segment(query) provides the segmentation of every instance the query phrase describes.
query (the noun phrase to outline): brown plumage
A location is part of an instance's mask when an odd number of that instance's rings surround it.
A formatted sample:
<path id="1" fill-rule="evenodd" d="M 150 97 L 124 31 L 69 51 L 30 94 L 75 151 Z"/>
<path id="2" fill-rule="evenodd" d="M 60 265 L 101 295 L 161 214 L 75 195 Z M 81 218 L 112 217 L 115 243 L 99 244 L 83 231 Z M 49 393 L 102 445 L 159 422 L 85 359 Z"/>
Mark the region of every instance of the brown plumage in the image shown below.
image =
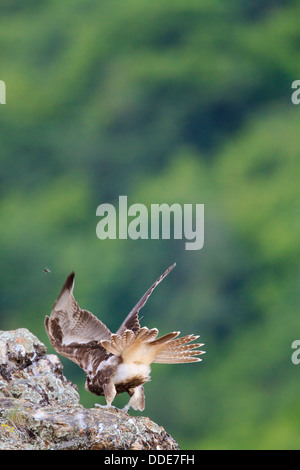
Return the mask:
<path id="1" fill-rule="evenodd" d="M 179 332 L 172 332 L 158 338 L 158 330 L 140 326 L 138 314 L 155 288 L 175 266 L 175 264 L 166 270 L 146 292 L 125 319 L 116 333 L 112 334 L 108 328 L 96 317 L 90 312 L 79 307 L 73 295 L 75 275 L 73 271 L 67 278 L 55 303 L 50 316 L 45 318 L 45 327 L 50 341 L 57 352 L 78 364 L 85 372 L 87 377 L 85 386 L 87 390 L 100 396 L 104 396 L 109 407 L 117 394 L 127 392 L 130 396 L 129 403 L 124 407 L 127 411 L 131 406 L 135 409 L 143 410 L 145 405 L 143 384 L 150 380 L 150 363 L 185 363 L 202 361 L 197 356 L 204 353 L 197 348 L 203 345 L 199 343 L 189 344 L 199 336 L 190 335 L 178 338 Z"/>

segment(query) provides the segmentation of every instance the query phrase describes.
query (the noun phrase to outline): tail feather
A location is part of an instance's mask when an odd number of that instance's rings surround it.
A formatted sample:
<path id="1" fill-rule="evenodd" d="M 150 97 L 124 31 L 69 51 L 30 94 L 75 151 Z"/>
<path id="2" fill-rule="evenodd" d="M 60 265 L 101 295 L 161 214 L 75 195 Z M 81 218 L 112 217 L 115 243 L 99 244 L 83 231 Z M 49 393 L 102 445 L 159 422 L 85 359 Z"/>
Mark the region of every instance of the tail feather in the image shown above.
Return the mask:
<path id="1" fill-rule="evenodd" d="M 180 334 L 180 332 L 172 332 L 160 337 L 153 341 L 150 342 L 151 346 L 157 346 L 162 344 L 165 343 L 169 344 L 168 342 L 172 340 L 174 338 Z"/>
<path id="2" fill-rule="evenodd" d="M 191 357 L 185 358 L 187 357 L 178 357 L 174 358 L 166 357 L 161 357 L 157 356 L 153 361 L 153 363 L 166 364 L 173 364 L 186 363 L 199 362 L 203 360 L 201 358 Z"/>
<path id="3" fill-rule="evenodd" d="M 198 349 L 194 350 L 204 345 L 202 343 L 186 344 L 198 338 L 199 336 L 189 335 L 184 337 L 171 340 L 161 349 L 155 357 L 153 361 L 155 363 L 182 363 L 197 362 L 202 360 L 202 359 L 195 357 L 204 353 L 205 352 Z"/>
<path id="4" fill-rule="evenodd" d="M 112 334 L 110 340 L 104 340 L 100 343 L 107 351 L 117 356 L 121 356 L 124 363 L 140 362 L 146 364 L 151 364 L 151 362 L 160 363 L 180 363 L 197 362 L 202 359 L 196 357 L 204 352 L 196 349 L 204 345 L 200 343 L 187 344 L 199 337 L 191 335 L 175 339 L 179 334 L 179 332 L 172 332 L 155 339 L 158 333 L 157 329 L 149 329 L 145 327 L 136 332 L 127 329 L 122 335 L 118 334 Z"/>
<path id="5" fill-rule="evenodd" d="M 145 326 L 136 333 L 131 330 L 126 330 L 122 335 L 116 334 L 112 334 L 110 340 L 105 340 L 101 342 L 102 346 L 109 352 L 117 356 L 123 356 L 133 345 L 136 349 L 143 343 L 147 343 L 154 339 L 158 335 L 158 331 L 156 328 L 148 330 Z"/>
<path id="6" fill-rule="evenodd" d="M 169 355 L 180 353 L 184 353 L 188 354 L 192 352 L 191 350 L 198 348 L 204 345 L 202 344 L 204 343 L 194 343 L 196 344 L 191 344 L 175 347 L 174 348 L 168 347 L 164 348 L 163 351 L 164 351 Z"/>
<path id="7" fill-rule="evenodd" d="M 199 336 L 192 335 L 188 335 L 186 336 L 174 339 L 166 344 L 165 349 L 174 349 L 184 346 L 182 345 L 187 345 L 187 343 L 190 343 L 195 340 L 199 338 Z M 194 347 L 194 345 L 190 344 L 189 347 Z"/>
<path id="8" fill-rule="evenodd" d="M 140 329 L 136 335 L 136 339 L 142 340 L 147 342 L 155 339 L 158 333 L 158 330 L 155 328 L 149 330 L 147 327 L 144 327 Z"/>

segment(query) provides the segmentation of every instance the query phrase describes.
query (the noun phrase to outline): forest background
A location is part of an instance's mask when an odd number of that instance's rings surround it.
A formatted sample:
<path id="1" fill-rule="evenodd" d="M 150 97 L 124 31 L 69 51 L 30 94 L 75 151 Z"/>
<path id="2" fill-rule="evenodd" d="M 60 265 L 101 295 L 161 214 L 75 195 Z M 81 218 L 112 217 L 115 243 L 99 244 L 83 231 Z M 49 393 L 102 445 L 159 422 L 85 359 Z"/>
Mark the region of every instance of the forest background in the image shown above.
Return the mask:
<path id="1" fill-rule="evenodd" d="M 186 365 L 153 365 L 152 380 L 146 387 L 146 415 L 166 428 L 184 449 L 300 449 L 299 367 L 291 362 L 293 340 L 300 339 L 299 297 L 300 175 L 300 107 L 291 103 L 291 83 L 300 78 L 300 2 L 287 0 L 198 0 L 107 0 L 0 1 L 0 79 L 6 83 L 7 103 L 0 106 L 0 330 L 27 327 L 52 350 L 44 329 L 44 317 L 48 314 L 67 275 L 76 270 L 75 294 L 80 306 L 94 312 L 113 332 L 150 284 L 174 261 L 178 267 L 159 286 L 143 310 L 142 325 L 159 328 L 161 334 L 180 329 L 182 334 L 199 333 L 207 351 L 202 363 Z M 183 240 L 99 240 L 96 235 L 96 209 L 102 202 L 117 205 L 119 195 L 128 195 L 128 204 L 139 203 L 149 206 L 154 203 L 205 204 L 205 244 L 200 251 L 187 251 Z M 85 373 L 63 357 L 64 374 L 79 386 L 82 404 L 89 407 L 102 400 L 84 390 Z M 120 395 L 115 403 L 122 407 L 128 398 Z"/>

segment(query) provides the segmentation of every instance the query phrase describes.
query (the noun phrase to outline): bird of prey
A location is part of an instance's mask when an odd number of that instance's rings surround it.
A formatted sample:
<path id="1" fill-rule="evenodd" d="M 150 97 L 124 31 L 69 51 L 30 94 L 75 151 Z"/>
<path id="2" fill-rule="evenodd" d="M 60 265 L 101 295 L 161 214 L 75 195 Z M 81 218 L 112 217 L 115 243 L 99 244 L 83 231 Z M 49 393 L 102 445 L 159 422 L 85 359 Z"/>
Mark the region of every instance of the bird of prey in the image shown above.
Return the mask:
<path id="1" fill-rule="evenodd" d="M 196 357 L 204 352 L 197 348 L 204 344 L 189 344 L 200 336 L 191 335 L 176 338 L 180 332 L 174 331 L 158 338 L 158 330 L 140 326 L 138 314 L 155 288 L 175 266 L 174 263 L 160 276 L 141 298 L 122 323 L 117 332 L 113 334 L 99 319 L 90 312 L 80 308 L 73 295 L 75 272 L 71 273 L 66 280 L 52 310 L 50 317 L 46 316 L 45 321 L 45 327 L 50 341 L 57 352 L 73 361 L 83 369 L 87 376 L 85 386 L 86 390 L 100 396 L 104 396 L 108 407 L 110 407 L 116 395 L 125 392 L 129 393 L 130 399 L 124 410 L 128 411 L 130 407 L 136 410 L 144 411 L 145 405 L 143 384 L 150 380 L 150 363 L 187 363 L 201 361 Z"/>

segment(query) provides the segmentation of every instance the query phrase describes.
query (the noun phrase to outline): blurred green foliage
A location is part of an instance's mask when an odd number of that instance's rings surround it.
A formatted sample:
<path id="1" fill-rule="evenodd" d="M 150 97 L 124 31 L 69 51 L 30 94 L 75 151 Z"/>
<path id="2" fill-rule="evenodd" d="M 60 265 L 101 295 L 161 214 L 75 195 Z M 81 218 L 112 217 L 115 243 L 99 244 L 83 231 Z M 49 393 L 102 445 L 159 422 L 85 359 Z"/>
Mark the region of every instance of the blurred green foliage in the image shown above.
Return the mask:
<path id="1" fill-rule="evenodd" d="M 297 366 L 291 363 L 291 342 L 300 337 L 299 308 L 299 238 L 300 234 L 299 147 L 300 109 L 291 104 L 291 82 L 300 78 L 299 47 L 299 2 L 272 0 L 251 1 L 191 0 L 162 0 L 152 3 L 145 0 L 65 0 L 21 2 L 2 0 L 0 7 L 0 77 L 7 85 L 7 104 L 0 107 L 0 224 L 0 283 L 1 329 L 28 328 L 49 346 L 43 323 L 68 273 L 76 270 L 75 295 L 80 305 L 96 313 L 113 331 L 147 288 L 173 261 L 178 268 L 160 285 L 141 313 L 143 326 L 158 327 L 162 334 L 177 328 L 184 334 L 200 333 L 207 352 L 201 364 L 153 366 L 152 382 L 146 385 L 146 413 L 173 434 L 183 448 L 243 449 L 247 448 L 298 449 L 300 445 Z M 118 203 L 118 196 L 125 194 L 131 203 L 205 203 L 205 246 L 198 252 L 186 251 L 181 240 L 98 240 L 96 236 L 96 207 L 103 202 Z M 84 391 L 84 372 L 63 358 L 66 375 L 79 385 L 83 405 L 91 406 L 100 399 Z M 117 400 L 120 407 L 128 398 L 121 395 Z"/>

